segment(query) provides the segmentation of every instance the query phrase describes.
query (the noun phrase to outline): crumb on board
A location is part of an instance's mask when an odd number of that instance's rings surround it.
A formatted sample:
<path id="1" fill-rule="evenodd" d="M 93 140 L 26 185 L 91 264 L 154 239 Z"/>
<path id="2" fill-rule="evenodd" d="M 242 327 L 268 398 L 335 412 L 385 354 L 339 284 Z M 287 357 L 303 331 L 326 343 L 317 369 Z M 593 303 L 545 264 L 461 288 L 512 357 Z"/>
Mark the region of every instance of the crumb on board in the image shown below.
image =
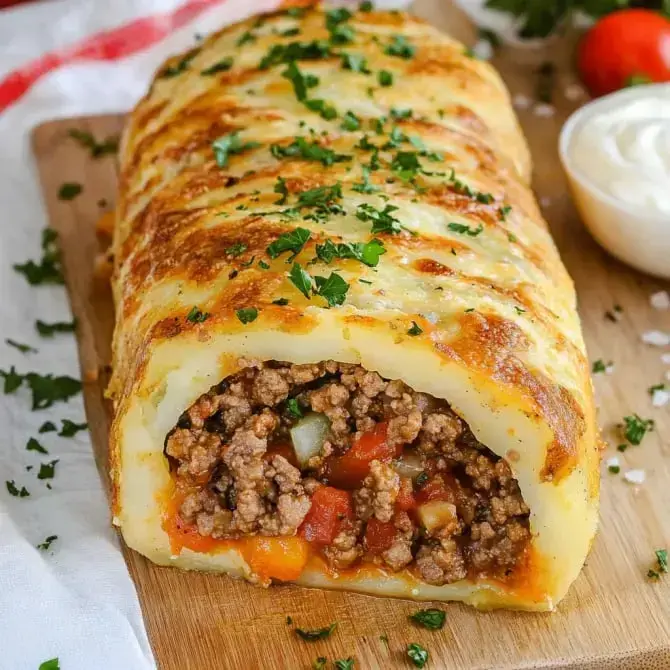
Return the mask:
<path id="1" fill-rule="evenodd" d="M 657 310 L 666 310 L 670 309 L 670 294 L 667 290 L 662 290 L 651 294 L 650 299 L 650 303 L 653 308 Z"/>
<path id="2" fill-rule="evenodd" d="M 632 484 L 639 485 L 644 483 L 646 479 L 646 474 L 644 470 L 640 469 L 634 469 L 627 471 L 624 475 L 624 479 L 628 482 Z"/>
<path id="3" fill-rule="evenodd" d="M 547 103 L 538 103 L 533 109 L 533 114 L 540 118 L 549 118 L 554 116 L 555 112 L 555 107 Z"/>
<path id="4" fill-rule="evenodd" d="M 652 405 L 657 408 L 665 406 L 670 400 L 670 392 L 664 388 L 655 388 L 652 393 Z"/>

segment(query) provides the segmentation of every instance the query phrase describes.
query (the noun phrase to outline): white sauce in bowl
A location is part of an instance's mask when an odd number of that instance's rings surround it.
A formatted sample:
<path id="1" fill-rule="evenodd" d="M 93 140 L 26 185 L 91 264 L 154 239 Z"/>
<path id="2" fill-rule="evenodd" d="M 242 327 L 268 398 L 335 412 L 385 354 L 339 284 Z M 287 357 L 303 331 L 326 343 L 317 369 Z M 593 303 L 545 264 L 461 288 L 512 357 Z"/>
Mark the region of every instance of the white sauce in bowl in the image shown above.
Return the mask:
<path id="1" fill-rule="evenodd" d="M 601 107 L 596 114 L 586 115 L 576 127 L 567 148 L 569 158 L 574 168 L 585 176 L 592 184 L 620 202 L 636 208 L 639 214 L 670 215 L 670 87 L 659 86 L 637 88 L 637 95 L 618 100 L 616 104 Z"/>

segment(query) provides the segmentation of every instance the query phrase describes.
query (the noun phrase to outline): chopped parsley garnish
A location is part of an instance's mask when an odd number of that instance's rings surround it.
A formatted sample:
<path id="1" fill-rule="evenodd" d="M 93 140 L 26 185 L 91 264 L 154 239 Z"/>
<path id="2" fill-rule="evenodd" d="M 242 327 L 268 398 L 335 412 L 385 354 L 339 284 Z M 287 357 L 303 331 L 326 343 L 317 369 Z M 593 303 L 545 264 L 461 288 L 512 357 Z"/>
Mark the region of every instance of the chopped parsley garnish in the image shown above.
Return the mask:
<path id="1" fill-rule="evenodd" d="M 286 618 L 286 623 L 287 625 L 291 625 L 293 624 L 293 620 L 291 616 L 289 614 Z"/>
<path id="2" fill-rule="evenodd" d="M 20 490 L 16 485 L 14 480 L 9 480 L 11 481 L 6 481 L 6 486 L 9 493 L 11 496 L 23 498 L 31 495 L 23 485 Z"/>
<path id="3" fill-rule="evenodd" d="M 318 113 L 323 118 L 327 120 L 331 120 L 337 117 L 337 109 L 322 99 L 311 99 L 304 102 L 305 106 L 309 109 Z"/>
<path id="4" fill-rule="evenodd" d="M 622 452 L 624 452 L 628 449 L 628 445 L 624 443 L 622 444 L 617 445 L 617 451 Z"/>
<path id="5" fill-rule="evenodd" d="M 258 309 L 253 307 L 249 308 L 244 308 L 236 310 L 236 315 L 240 322 L 245 325 L 252 322 L 256 320 L 258 316 Z"/>
<path id="6" fill-rule="evenodd" d="M 292 266 L 288 276 L 289 279 L 303 295 L 309 299 L 312 286 L 311 277 L 298 263 L 294 263 Z"/>
<path id="7" fill-rule="evenodd" d="M 423 331 L 418 324 L 414 321 L 412 321 L 412 326 L 407 330 L 407 334 L 411 336 L 415 336 L 419 335 L 424 332 Z"/>
<path id="8" fill-rule="evenodd" d="M 517 306 L 514 306 L 514 308 L 517 314 L 522 315 L 520 314 L 526 313 L 526 310 Z"/>
<path id="9" fill-rule="evenodd" d="M 508 205 L 504 206 L 503 206 L 498 209 L 498 215 L 500 220 L 504 222 L 507 218 L 512 209 L 512 207 Z"/>
<path id="10" fill-rule="evenodd" d="M 49 432 L 55 432 L 57 429 L 56 425 L 52 422 L 51 421 L 47 421 L 42 424 L 38 431 L 41 434 Z"/>
<path id="11" fill-rule="evenodd" d="M 42 662 L 37 670 L 60 670 L 59 660 L 58 658 L 55 658 Z"/>
<path id="12" fill-rule="evenodd" d="M 275 44 L 262 59 L 259 64 L 259 69 L 266 69 L 272 66 L 293 61 L 302 60 L 316 60 L 326 58 L 331 55 L 331 47 L 326 41 L 320 40 L 315 40 L 310 42 L 292 42 L 288 44 Z"/>
<path id="13" fill-rule="evenodd" d="M 26 381 L 32 393 L 32 409 L 46 409 L 58 401 L 66 401 L 81 391 L 81 382 L 68 376 L 40 375 L 36 373 L 18 374 L 12 366 L 9 372 L 0 369 L 0 376 L 5 378 L 4 389 L 5 394 L 13 393 Z"/>
<path id="14" fill-rule="evenodd" d="M 60 322 L 48 323 L 38 320 L 35 323 L 35 328 L 42 337 L 51 337 L 56 333 L 65 333 L 74 332 L 77 324 L 76 319 L 70 322 Z"/>
<path id="15" fill-rule="evenodd" d="M 394 35 L 391 43 L 387 45 L 384 51 L 385 54 L 405 59 L 409 59 L 414 56 L 416 49 L 411 43 L 409 43 L 405 37 L 401 35 Z"/>
<path id="16" fill-rule="evenodd" d="M 654 393 L 658 391 L 662 391 L 666 390 L 666 384 L 662 383 L 659 383 L 648 388 L 648 392 L 650 395 L 654 395 Z"/>
<path id="17" fill-rule="evenodd" d="M 118 151 L 119 141 L 118 136 L 110 136 L 101 142 L 97 142 L 92 134 L 83 130 L 73 128 L 68 130 L 68 135 L 79 143 L 83 147 L 89 150 L 91 157 L 96 159 L 109 154 L 114 154 Z"/>
<path id="18" fill-rule="evenodd" d="M 419 610 L 409 617 L 412 621 L 426 628 L 433 630 L 438 630 L 443 628 L 446 618 L 446 613 L 442 610 L 434 608 L 430 608 Z"/>
<path id="19" fill-rule="evenodd" d="M 252 32 L 247 31 L 241 35 L 236 42 L 236 46 L 242 46 L 245 44 L 255 42 L 257 38 Z"/>
<path id="20" fill-rule="evenodd" d="M 334 623 L 326 627 L 319 629 L 311 630 L 295 629 L 296 634 L 302 639 L 306 641 L 316 641 L 328 638 L 336 628 L 337 624 Z"/>
<path id="21" fill-rule="evenodd" d="M 48 463 L 44 463 L 40 464 L 40 469 L 37 476 L 39 480 L 53 479 L 55 475 L 55 468 L 60 459 L 56 459 Z"/>
<path id="22" fill-rule="evenodd" d="M 325 670 L 327 665 L 327 658 L 325 657 L 319 657 L 313 662 L 312 666 L 313 670 Z"/>
<path id="23" fill-rule="evenodd" d="M 391 108 L 390 112 L 393 119 L 398 120 L 403 120 L 411 118 L 413 114 L 413 110 L 410 108 Z"/>
<path id="24" fill-rule="evenodd" d="M 356 217 L 363 222 L 372 221 L 372 233 L 389 233 L 396 234 L 401 232 L 402 228 L 399 220 L 392 215 L 392 212 L 397 211 L 398 208 L 389 204 L 385 205 L 384 209 L 380 210 L 367 203 L 363 203 L 357 206 Z"/>
<path id="25" fill-rule="evenodd" d="M 36 353 L 37 349 L 29 345 L 23 344 L 9 338 L 6 338 L 5 341 L 6 344 L 18 350 L 22 353 Z"/>
<path id="26" fill-rule="evenodd" d="M 347 161 L 351 160 L 351 156 L 336 153 L 331 149 L 323 147 L 315 142 L 309 142 L 303 137 L 298 136 L 292 143 L 286 146 L 278 145 L 274 144 L 270 147 L 272 155 L 276 158 L 281 158 L 298 156 L 306 160 L 320 161 L 324 166 L 328 167 L 337 162 Z"/>
<path id="27" fill-rule="evenodd" d="M 427 484 L 429 479 L 429 475 L 424 471 L 419 474 L 416 478 L 414 482 L 414 487 L 416 490 L 420 490 Z"/>
<path id="28" fill-rule="evenodd" d="M 280 199 L 273 204 L 281 205 L 285 204 L 289 195 L 289 191 L 283 178 L 279 176 L 274 186 L 273 191 L 281 195 Z"/>
<path id="29" fill-rule="evenodd" d="M 619 474 L 620 472 L 620 466 L 618 465 L 609 465 L 608 468 L 609 473 L 614 474 Z"/>
<path id="30" fill-rule="evenodd" d="M 316 288 L 313 293 L 322 297 L 327 301 L 329 307 L 333 307 L 342 305 L 346 299 L 346 295 L 349 289 L 349 285 L 337 272 L 332 272 L 329 277 L 314 276 L 314 280 L 316 284 Z"/>
<path id="31" fill-rule="evenodd" d="M 362 2 L 361 2 L 358 7 L 359 11 L 364 12 L 369 12 L 373 10 L 373 2 L 369 1 L 370 0 L 366 0 Z"/>
<path id="32" fill-rule="evenodd" d="M 666 574 L 669 572 L 668 551 L 665 549 L 659 549 L 655 551 L 656 561 L 656 565 L 648 571 L 647 576 L 649 579 L 658 580 L 662 574 Z"/>
<path id="33" fill-rule="evenodd" d="M 47 551 L 49 550 L 53 542 L 58 539 L 58 535 L 51 535 L 47 537 L 46 536 L 45 540 L 36 546 L 37 550 Z"/>
<path id="34" fill-rule="evenodd" d="M 30 437 L 26 445 L 26 451 L 35 451 L 39 453 L 45 454 L 49 453 L 47 449 L 36 440 L 37 439 Z"/>
<path id="35" fill-rule="evenodd" d="M 299 227 L 287 233 L 282 233 L 278 238 L 267 247 L 266 252 L 272 259 L 276 258 L 282 253 L 286 251 L 292 251 L 292 259 L 299 253 L 310 238 L 311 234 L 309 230 L 304 228 Z"/>
<path id="36" fill-rule="evenodd" d="M 360 55 L 349 53 L 342 53 L 341 56 L 343 69 L 370 75 L 371 72 L 364 57 Z"/>
<path id="37" fill-rule="evenodd" d="M 392 73 L 386 70 L 382 70 L 377 73 L 377 77 L 378 81 L 381 86 L 385 87 L 392 86 L 394 78 Z"/>
<path id="38" fill-rule="evenodd" d="M 285 298 L 280 298 L 275 300 L 274 301 L 273 299 L 272 304 L 280 306 L 284 306 L 289 304 L 289 300 Z"/>
<path id="39" fill-rule="evenodd" d="M 605 363 L 602 359 L 598 359 L 593 363 L 592 368 L 592 373 L 596 374 L 597 373 L 605 373 L 608 367 L 612 365 L 612 361 Z"/>
<path id="40" fill-rule="evenodd" d="M 359 130 L 361 125 L 360 120 L 353 112 L 347 111 L 344 116 L 340 127 L 345 130 L 350 131 L 354 131 Z"/>
<path id="41" fill-rule="evenodd" d="M 415 667 L 422 668 L 426 665 L 429 657 L 427 650 L 417 643 L 411 643 L 407 645 L 407 655 Z"/>
<path id="42" fill-rule="evenodd" d="M 246 251 L 248 247 L 245 243 L 236 243 L 225 249 L 225 253 L 233 257 L 237 257 Z"/>
<path id="43" fill-rule="evenodd" d="M 293 418 L 298 419 L 303 417 L 303 412 L 299 404 L 297 399 L 293 398 L 289 398 L 286 403 L 286 410 L 288 415 Z"/>
<path id="44" fill-rule="evenodd" d="M 187 54 L 174 65 L 168 66 L 161 71 L 157 76 L 159 78 L 171 78 L 177 76 L 187 70 L 190 63 L 197 55 L 201 49 L 195 49 Z"/>
<path id="45" fill-rule="evenodd" d="M 201 75 L 209 76 L 218 73 L 228 71 L 232 67 L 234 60 L 232 57 L 226 57 L 201 71 Z"/>
<path id="46" fill-rule="evenodd" d="M 258 267 L 263 270 L 268 270 L 270 267 L 270 265 L 264 261 L 262 260 L 261 259 L 258 263 Z"/>
<path id="47" fill-rule="evenodd" d="M 239 131 L 235 131 L 219 138 L 212 143 L 212 147 L 215 157 L 218 166 L 222 168 L 226 166 L 230 155 L 239 154 L 243 152 L 261 146 L 256 142 L 242 142 L 239 137 Z"/>
<path id="48" fill-rule="evenodd" d="M 303 218 L 323 223 L 333 214 L 344 214 L 344 210 L 342 206 L 335 201 L 342 199 L 341 183 L 330 186 L 326 185 L 305 191 L 299 194 L 296 206 L 298 209 L 307 208 L 313 208 L 314 212 L 304 216 Z"/>
<path id="49" fill-rule="evenodd" d="M 638 414 L 632 414 L 634 415 L 624 417 L 624 436 L 630 444 L 638 446 L 648 431 L 652 431 L 654 427 L 654 421 L 651 419 L 642 419 Z"/>
<path id="50" fill-rule="evenodd" d="M 374 186 L 370 181 L 370 169 L 366 166 L 362 166 L 362 175 L 363 181 L 359 183 L 354 183 L 352 186 L 352 190 L 362 193 L 371 193 L 379 191 L 379 187 Z"/>
<path id="51" fill-rule="evenodd" d="M 48 283 L 55 284 L 63 284 L 64 280 L 62 270 L 60 253 L 57 243 L 57 235 L 56 231 L 50 228 L 45 228 L 42 232 L 42 258 L 38 264 L 31 260 L 27 261 L 22 264 L 17 264 L 13 265 L 14 270 L 24 275 L 31 286 Z"/>
<path id="52" fill-rule="evenodd" d="M 72 437 L 81 431 L 84 431 L 88 429 L 88 425 L 86 422 L 82 423 L 76 423 L 68 419 L 63 419 L 61 429 L 58 435 L 62 437 Z"/>
<path id="53" fill-rule="evenodd" d="M 483 225 L 480 223 L 476 228 L 472 228 L 468 225 L 454 222 L 450 222 L 447 227 L 452 231 L 461 234 L 465 234 L 469 236 L 474 237 L 478 236 L 483 230 Z"/>
<path id="54" fill-rule="evenodd" d="M 189 312 L 186 318 L 189 322 L 196 323 L 201 323 L 205 321 L 210 317 L 210 313 L 201 311 L 197 306 L 193 306 Z"/>
<path id="55" fill-rule="evenodd" d="M 334 666 L 335 670 L 353 670 L 354 666 L 354 661 L 353 657 L 350 657 L 346 659 L 339 659 L 334 661 Z"/>
<path id="56" fill-rule="evenodd" d="M 328 239 L 321 245 L 317 244 L 315 249 L 318 258 L 326 263 L 330 263 L 334 258 L 345 259 L 355 259 L 370 267 L 374 267 L 378 264 L 380 256 L 387 252 L 380 240 L 374 239 L 366 243 L 334 243 Z"/>
<path id="57" fill-rule="evenodd" d="M 292 85 L 296 96 L 299 101 L 304 102 L 307 98 L 308 89 L 316 87 L 319 82 L 319 78 L 311 74 L 303 75 L 295 61 L 290 61 L 286 69 L 281 74 L 282 77 L 288 79 Z"/>
<path id="58" fill-rule="evenodd" d="M 346 22 L 351 18 L 352 14 L 349 10 L 344 7 L 339 7 L 330 10 L 325 13 L 326 21 L 326 27 L 330 34 L 330 41 L 334 44 L 345 44 L 351 42 L 354 37 L 354 31 Z"/>

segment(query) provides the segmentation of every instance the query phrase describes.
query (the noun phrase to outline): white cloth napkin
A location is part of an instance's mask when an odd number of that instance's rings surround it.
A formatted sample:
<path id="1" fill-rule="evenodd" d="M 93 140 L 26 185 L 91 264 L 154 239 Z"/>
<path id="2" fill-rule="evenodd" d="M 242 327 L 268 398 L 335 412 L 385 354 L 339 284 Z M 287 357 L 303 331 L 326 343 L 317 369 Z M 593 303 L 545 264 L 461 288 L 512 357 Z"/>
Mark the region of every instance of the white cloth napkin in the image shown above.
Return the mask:
<path id="1" fill-rule="evenodd" d="M 30 393 L 23 387 L 13 394 L 0 397 L 0 670 L 37 670 L 42 662 L 58 657 L 61 670 L 146 670 L 155 666 L 134 588 L 112 530 L 107 502 L 94 463 L 87 431 L 66 439 L 53 432 L 38 434 L 39 427 L 48 419 L 60 428 L 62 419 L 85 422 L 83 404 L 80 396 L 45 410 L 31 411 Z M 171 31 L 174 12 L 189 7 L 189 20 L 156 43 L 125 58 L 107 62 L 87 60 L 61 67 L 41 78 L 23 97 L 0 113 L 0 369 L 79 377 L 75 339 L 70 333 L 48 339 L 40 337 L 33 326 L 37 319 L 47 322 L 72 320 L 64 287 L 30 286 L 11 266 L 40 256 L 40 234 L 47 223 L 30 149 L 30 131 L 36 124 L 53 118 L 128 110 L 143 95 L 151 75 L 166 55 L 193 45 L 195 33 L 204 34 L 256 11 L 274 8 L 278 0 L 52 0 L 0 12 L 0 104 L 5 77 L 48 52 L 63 50 L 102 31 L 115 29 L 137 18 L 155 16 L 155 26 Z M 53 480 L 38 480 L 39 464 L 58 459 Z M 23 354 L 5 343 L 6 338 L 33 346 L 39 352 Z M 25 449 L 30 437 L 37 438 L 49 455 Z M 26 497 L 11 496 L 6 481 L 30 492 Z M 59 536 L 46 552 L 35 547 L 51 535 Z M 404 0 L 389 0 L 377 4 L 403 6 Z"/>

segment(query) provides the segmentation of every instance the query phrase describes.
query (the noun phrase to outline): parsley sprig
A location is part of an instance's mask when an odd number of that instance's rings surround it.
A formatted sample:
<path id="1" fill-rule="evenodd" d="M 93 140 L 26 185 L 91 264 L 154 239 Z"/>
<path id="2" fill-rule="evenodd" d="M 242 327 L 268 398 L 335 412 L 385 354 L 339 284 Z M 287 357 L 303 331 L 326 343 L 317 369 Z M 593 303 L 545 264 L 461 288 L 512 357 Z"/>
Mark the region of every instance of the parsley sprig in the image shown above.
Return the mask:
<path id="1" fill-rule="evenodd" d="M 16 264 L 12 266 L 17 272 L 24 275 L 26 279 L 31 285 L 49 284 L 64 284 L 64 279 L 62 271 L 61 257 L 57 242 L 58 236 L 55 230 L 47 228 L 42 231 L 42 257 L 38 263 L 29 260 L 22 264 Z"/>
<path id="2" fill-rule="evenodd" d="M 212 144 L 212 149 L 214 153 L 217 164 L 221 168 L 226 167 L 230 155 L 243 153 L 244 152 L 261 146 L 260 143 L 252 141 L 244 142 L 239 137 L 239 131 L 234 131 L 215 140 Z"/>
<path id="3" fill-rule="evenodd" d="M 337 273 L 333 272 L 327 277 L 315 275 L 313 278 L 299 263 L 294 263 L 288 275 L 289 279 L 306 298 L 310 299 L 312 295 L 317 295 L 325 299 L 329 307 L 333 307 L 342 305 L 346 299 L 346 295 L 349 289 L 349 284 Z"/>

